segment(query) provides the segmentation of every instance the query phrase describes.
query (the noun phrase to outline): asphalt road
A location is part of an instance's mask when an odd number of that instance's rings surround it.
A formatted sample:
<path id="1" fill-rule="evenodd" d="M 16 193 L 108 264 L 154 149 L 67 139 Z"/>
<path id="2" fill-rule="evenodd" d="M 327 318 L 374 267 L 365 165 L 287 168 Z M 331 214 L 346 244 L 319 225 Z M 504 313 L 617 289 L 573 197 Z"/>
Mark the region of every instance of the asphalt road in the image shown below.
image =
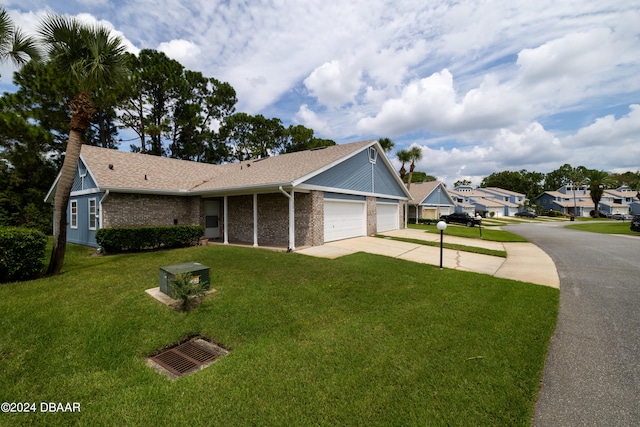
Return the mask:
<path id="1" fill-rule="evenodd" d="M 555 262 L 560 280 L 560 308 L 556 333 L 552 340 L 544 371 L 540 394 L 536 406 L 533 423 L 535 427 L 588 426 L 640 426 L 640 237 L 627 237 L 583 232 L 564 228 L 562 223 L 538 224 L 511 225 L 508 230 L 526 238 L 546 252 Z"/>

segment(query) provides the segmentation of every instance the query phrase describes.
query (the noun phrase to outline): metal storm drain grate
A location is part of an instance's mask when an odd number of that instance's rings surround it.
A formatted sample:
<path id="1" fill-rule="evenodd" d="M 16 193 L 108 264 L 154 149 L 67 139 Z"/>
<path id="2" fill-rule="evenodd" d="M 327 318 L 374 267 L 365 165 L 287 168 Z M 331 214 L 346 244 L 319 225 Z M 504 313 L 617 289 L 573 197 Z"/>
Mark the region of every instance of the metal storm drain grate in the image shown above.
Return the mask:
<path id="1" fill-rule="evenodd" d="M 201 338 L 194 338 L 149 358 L 148 364 L 173 379 L 195 372 L 208 366 L 220 357 L 228 354 L 228 351 L 208 341 Z"/>

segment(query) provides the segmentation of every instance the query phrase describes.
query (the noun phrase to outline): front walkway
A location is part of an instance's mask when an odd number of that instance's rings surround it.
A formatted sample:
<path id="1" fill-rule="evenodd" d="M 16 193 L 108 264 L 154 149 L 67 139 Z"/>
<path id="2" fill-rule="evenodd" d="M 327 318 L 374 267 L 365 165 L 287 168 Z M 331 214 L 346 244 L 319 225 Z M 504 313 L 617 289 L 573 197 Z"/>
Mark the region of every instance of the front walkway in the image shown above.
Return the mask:
<path id="1" fill-rule="evenodd" d="M 443 267 L 453 269 L 488 274 L 499 277 L 559 288 L 559 279 L 555 265 L 546 253 L 531 243 L 504 243 L 444 235 L 444 242 L 504 251 L 508 252 L 506 258 L 447 249 L 443 249 Z M 440 248 L 376 237 L 357 237 L 328 243 L 324 245 L 300 249 L 295 252 L 307 255 L 333 259 L 358 252 L 364 252 L 397 258 L 409 261 L 440 266 Z M 391 237 L 398 237 L 435 242 L 439 242 L 440 235 L 413 229 L 402 229 L 380 234 Z"/>

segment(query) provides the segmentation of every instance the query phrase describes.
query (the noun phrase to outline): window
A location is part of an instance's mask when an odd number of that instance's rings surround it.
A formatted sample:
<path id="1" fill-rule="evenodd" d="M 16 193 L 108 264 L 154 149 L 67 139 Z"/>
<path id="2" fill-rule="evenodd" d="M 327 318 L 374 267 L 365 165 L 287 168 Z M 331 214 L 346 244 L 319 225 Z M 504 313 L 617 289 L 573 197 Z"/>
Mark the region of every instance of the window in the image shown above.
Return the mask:
<path id="1" fill-rule="evenodd" d="M 97 227 L 96 203 L 96 199 L 94 198 L 88 200 L 89 206 L 88 212 L 89 214 L 89 229 L 94 231 Z"/>
<path id="2" fill-rule="evenodd" d="M 377 159 L 377 151 L 375 147 L 370 147 L 369 150 L 369 159 L 370 163 L 375 164 Z"/>
<path id="3" fill-rule="evenodd" d="M 71 200 L 70 205 L 70 224 L 71 228 L 77 229 L 78 227 L 78 211 L 77 200 Z"/>

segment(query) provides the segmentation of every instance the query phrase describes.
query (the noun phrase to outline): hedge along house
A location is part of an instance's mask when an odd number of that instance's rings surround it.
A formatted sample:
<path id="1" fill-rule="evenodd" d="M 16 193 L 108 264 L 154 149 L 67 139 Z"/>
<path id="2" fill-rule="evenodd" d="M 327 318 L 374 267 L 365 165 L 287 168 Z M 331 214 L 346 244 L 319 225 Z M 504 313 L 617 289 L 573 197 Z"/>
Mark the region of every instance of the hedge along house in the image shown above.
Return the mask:
<path id="1" fill-rule="evenodd" d="M 377 141 L 373 140 L 332 146 L 260 159 L 220 165 L 213 165 L 83 145 L 67 213 L 67 242 L 96 247 L 95 231 L 100 228 L 183 225 L 202 225 L 205 229 L 205 237 L 228 243 L 279 246 L 293 249 L 297 246 L 316 246 L 331 241 L 401 228 L 401 203 L 412 198 Z M 57 179 L 44 200 L 52 203 Z"/>

